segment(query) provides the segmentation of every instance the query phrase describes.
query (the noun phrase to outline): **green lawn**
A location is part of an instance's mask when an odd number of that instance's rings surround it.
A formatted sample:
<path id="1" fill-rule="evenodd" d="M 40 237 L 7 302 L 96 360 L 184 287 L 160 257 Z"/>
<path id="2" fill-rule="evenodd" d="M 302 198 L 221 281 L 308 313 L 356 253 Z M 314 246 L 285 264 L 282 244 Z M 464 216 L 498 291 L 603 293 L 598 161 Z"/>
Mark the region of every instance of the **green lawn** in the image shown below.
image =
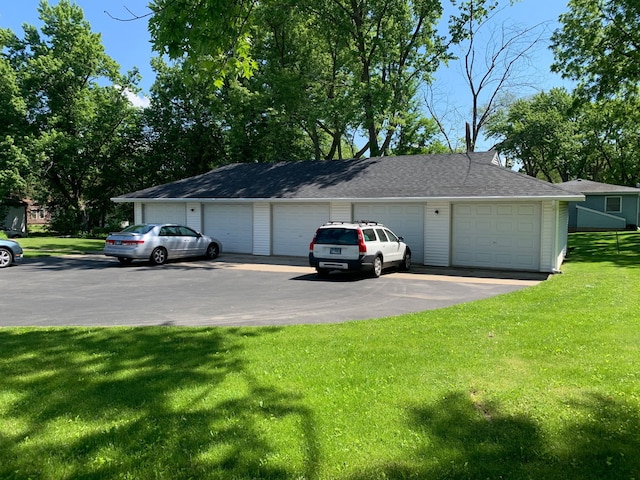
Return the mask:
<path id="1" fill-rule="evenodd" d="M 52 256 L 70 254 L 80 254 L 92 252 L 101 252 L 105 243 L 104 239 L 81 238 L 69 237 L 43 236 L 29 236 L 31 237 L 17 239 L 24 251 L 25 257 Z"/>
<path id="2" fill-rule="evenodd" d="M 5 479 L 153 479 L 446 479 L 640 479 L 640 233 L 623 233 L 617 238 L 612 234 L 574 234 L 564 272 L 536 286 L 498 297 L 435 311 L 346 324 L 273 328 L 114 328 L 0 329 L 0 478 Z"/>

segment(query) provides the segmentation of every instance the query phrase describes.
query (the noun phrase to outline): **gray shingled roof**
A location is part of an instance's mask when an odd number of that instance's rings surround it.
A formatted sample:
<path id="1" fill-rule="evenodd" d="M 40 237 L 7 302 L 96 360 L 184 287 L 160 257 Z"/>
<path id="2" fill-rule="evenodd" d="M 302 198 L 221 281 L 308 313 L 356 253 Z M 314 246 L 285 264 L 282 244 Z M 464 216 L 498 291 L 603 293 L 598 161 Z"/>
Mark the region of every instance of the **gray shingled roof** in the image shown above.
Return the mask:
<path id="1" fill-rule="evenodd" d="M 612 193 L 631 193 L 640 194 L 640 189 L 638 188 L 601 183 L 588 180 L 578 179 L 559 184 L 560 187 L 573 192 L 586 194 L 589 193 L 597 193 L 601 194 Z"/>
<path id="2" fill-rule="evenodd" d="M 574 194 L 553 184 L 511 171 L 495 164 L 495 152 L 477 152 L 468 154 L 447 154 L 386 157 L 337 161 L 311 161 L 274 163 L 244 163 L 227 165 L 200 175 L 116 197 L 115 201 L 125 202 L 140 199 L 305 199 L 440 198 L 523 197 L 544 197 L 574 199 L 583 199 L 581 195 Z"/>

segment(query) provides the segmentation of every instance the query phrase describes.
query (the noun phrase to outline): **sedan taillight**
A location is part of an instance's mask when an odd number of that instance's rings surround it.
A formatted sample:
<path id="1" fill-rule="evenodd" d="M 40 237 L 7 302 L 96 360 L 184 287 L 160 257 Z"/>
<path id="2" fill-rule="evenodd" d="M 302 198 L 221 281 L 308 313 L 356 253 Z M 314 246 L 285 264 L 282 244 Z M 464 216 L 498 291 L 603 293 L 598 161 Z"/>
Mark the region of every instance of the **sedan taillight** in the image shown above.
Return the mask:
<path id="1" fill-rule="evenodd" d="M 107 239 L 106 242 L 107 245 L 139 245 L 144 243 L 144 240 L 126 240 L 118 241 L 111 239 Z"/>

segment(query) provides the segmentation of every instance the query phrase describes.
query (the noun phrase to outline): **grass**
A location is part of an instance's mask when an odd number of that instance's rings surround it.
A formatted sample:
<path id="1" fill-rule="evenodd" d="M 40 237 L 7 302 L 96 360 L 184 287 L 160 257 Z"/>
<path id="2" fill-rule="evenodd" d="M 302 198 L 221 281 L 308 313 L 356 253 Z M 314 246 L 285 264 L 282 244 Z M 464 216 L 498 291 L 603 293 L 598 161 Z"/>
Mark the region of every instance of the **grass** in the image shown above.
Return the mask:
<path id="1" fill-rule="evenodd" d="M 575 234 L 570 237 L 571 250 L 563 272 L 537 286 L 494 298 L 434 311 L 346 324 L 265 328 L 0 328 L 0 479 L 136 478 L 273 479 L 540 479 L 640 479 L 640 333 L 637 301 L 640 290 L 640 233 L 623 233 L 617 238 L 609 234 Z"/>
<path id="2" fill-rule="evenodd" d="M 18 239 L 17 240 L 23 248 L 25 257 L 32 257 L 51 256 L 73 254 L 81 254 L 93 252 L 101 252 L 104 247 L 104 239 L 68 237 L 44 236 L 32 236 Z"/>

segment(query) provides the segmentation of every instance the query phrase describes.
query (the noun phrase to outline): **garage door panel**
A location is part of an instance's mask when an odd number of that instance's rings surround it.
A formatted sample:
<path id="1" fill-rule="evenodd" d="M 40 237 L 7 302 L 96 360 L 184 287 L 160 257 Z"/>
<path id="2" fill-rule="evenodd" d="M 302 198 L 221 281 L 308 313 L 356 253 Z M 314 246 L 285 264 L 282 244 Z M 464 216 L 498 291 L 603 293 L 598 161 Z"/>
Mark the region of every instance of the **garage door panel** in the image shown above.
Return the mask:
<path id="1" fill-rule="evenodd" d="M 223 204 L 221 205 L 205 205 L 203 211 L 203 233 L 210 235 L 220 240 L 223 246 L 223 251 L 231 253 L 252 253 L 253 245 L 253 210 L 251 204 Z"/>
<path id="2" fill-rule="evenodd" d="M 422 263 L 424 256 L 424 205 L 420 204 L 401 204 L 358 204 L 354 205 L 354 218 L 357 220 L 367 220 L 376 221 L 382 223 L 403 238 L 412 251 L 412 257 L 416 263 Z"/>
<path id="3" fill-rule="evenodd" d="M 453 265 L 459 266 L 538 270 L 539 266 L 540 246 L 541 210 L 539 204 L 492 204 L 457 204 L 453 205 L 452 261 Z"/>
<path id="4" fill-rule="evenodd" d="M 151 203 L 149 204 L 144 204 L 144 223 L 167 223 L 186 224 L 186 203 Z"/>
<path id="5" fill-rule="evenodd" d="M 272 211 L 273 219 L 273 255 L 307 256 L 309 252 L 309 245 L 317 228 L 330 219 L 330 208 L 328 204 L 299 204 L 295 205 L 281 204 L 275 204 Z"/>

